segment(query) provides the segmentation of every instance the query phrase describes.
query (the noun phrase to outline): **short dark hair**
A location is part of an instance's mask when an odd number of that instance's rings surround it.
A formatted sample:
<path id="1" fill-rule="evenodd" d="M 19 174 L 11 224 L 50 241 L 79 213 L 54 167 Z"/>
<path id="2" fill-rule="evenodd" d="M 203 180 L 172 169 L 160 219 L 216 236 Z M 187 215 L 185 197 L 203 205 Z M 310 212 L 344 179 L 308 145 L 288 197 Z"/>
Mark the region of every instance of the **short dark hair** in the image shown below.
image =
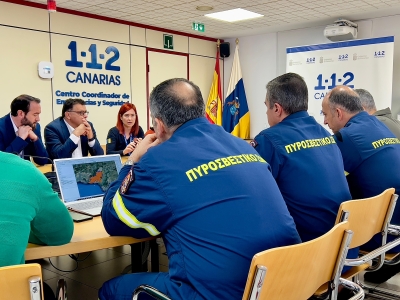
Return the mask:
<path id="1" fill-rule="evenodd" d="M 12 116 L 17 116 L 18 112 L 18 110 L 22 110 L 24 113 L 28 113 L 30 109 L 30 104 L 32 101 L 40 104 L 41 100 L 32 96 L 26 94 L 22 94 L 14 99 L 11 103 L 10 107 Z"/>
<path id="2" fill-rule="evenodd" d="M 365 109 L 369 111 L 372 110 L 376 110 L 376 107 L 373 96 L 366 90 L 364 89 L 354 89 L 354 91 L 358 94 L 362 105 Z"/>
<path id="3" fill-rule="evenodd" d="M 295 73 L 287 73 L 277 77 L 269 82 L 266 87 L 267 89 L 266 101 L 268 102 L 269 108 L 273 108 L 274 104 L 276 103 L 280 104 L 285 112 L 290 115 L 299 111 L 303 111 L 308 109 L 308 91 L 307 86 L 303 78 L 299 75 Z"/>
<path id="4" fill-rule="evenodd" d="M 85 105 L 85 101 L 81 99 L 77 98 L 69 98 L 64 102 L 62 110 L 62 115 L 63 119 L 65 116 L 65 112 L 66 112 L 72 109 L 75 104 Z"/>
<path id="5" fill-rule="evenodd" d="M 182 78 L 173 78 L 165 81 L 156 86 L 150 94 L 150 110 L 153 118 L 161 119 L 167 128 L 184 123 L 190 120 L 205 116 L 205 104 L 199 87 L 190 81 Z M 181 83 L 187 83 L 193 88 L 192 92 L 181 94 L 178 93 L 176 86 Z"/>
<path id="6" fill-rule="evenodd" d="M 357 113 L 363 111 L 364 109 L 362 106 L 360 98 L 358 94 L 353 90 L 349 88 L 345 89 L 339 87 L 332 89 L 332 90 L 329 95 L 328 98 L 331 109 L 332 108 L 339 106 L 343 109 L 349 113 Z"/>

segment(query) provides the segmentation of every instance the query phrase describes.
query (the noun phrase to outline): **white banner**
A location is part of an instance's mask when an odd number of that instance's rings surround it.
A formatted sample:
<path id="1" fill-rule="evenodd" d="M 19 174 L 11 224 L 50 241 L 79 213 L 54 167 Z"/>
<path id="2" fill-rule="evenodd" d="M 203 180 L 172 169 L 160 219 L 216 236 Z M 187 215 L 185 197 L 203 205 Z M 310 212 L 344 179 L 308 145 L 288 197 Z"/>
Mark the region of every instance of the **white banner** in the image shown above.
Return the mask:
<path id="1" fill-rule="evenodd" d="M 394 40 L 393 36 L 378 38 L 340 42 L 316 45 L 287 48 L 287 58 L 286 71 L 296 73 L 302 76 L 305 80 L 307 84 L 309 93 L 309 107 L 308 111 L 319 123 L 323 124 L 323 117 L 321 114 L 321 103 L 325 95 L 333 88 L 338 85 L 346 85 L 352 88 L 361 88 L 369 91 L 374 98 L 378 110 L 391 106 L 392 92 L 393 62 Z"/>

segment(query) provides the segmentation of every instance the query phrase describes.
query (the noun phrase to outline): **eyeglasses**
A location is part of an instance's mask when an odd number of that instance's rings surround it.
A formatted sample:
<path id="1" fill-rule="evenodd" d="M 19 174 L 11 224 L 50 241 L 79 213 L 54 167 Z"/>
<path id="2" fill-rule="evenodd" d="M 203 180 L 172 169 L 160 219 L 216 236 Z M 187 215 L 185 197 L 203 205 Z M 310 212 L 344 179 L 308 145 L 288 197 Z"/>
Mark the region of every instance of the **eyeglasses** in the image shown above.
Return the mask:
<path id="1" fill-rule="evenodd" d="M 88 115 L 89 113 L 89 111 L 74 111 L 71 110 L 67 112 L 73 112 L 79 114 L 80 116 L 84 116 L 85 114 Z"/>

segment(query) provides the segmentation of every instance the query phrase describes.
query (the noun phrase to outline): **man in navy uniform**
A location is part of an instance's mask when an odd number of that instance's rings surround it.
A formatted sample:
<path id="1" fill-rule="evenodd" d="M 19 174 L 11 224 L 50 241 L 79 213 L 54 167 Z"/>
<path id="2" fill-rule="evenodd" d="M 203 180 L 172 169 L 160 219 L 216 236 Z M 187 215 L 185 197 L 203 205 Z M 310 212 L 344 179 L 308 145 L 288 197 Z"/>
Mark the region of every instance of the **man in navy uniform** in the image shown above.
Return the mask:
<path id="1" fill-rule="evenodd" d="M 352 199 L 346 182 L 341 154 L 332 136 L 307 113 L 308 105 L 308 88 L 302 77 L 294 73 L 287 73 L 274 79 L 267 84 L 266 102 L 268 122 L 271 127 L 260 132 L 251 143 L 263 158 L 271 165 L 272 173 L 279 187 L 290 212 L 296 224 L 297 229 L 303 242 L 319 237 L 329 231 L 335 223 L 339 206 L 342 202 Z"/>
<path id="2" fill-rule="evenodd" d="M 10 106 L 11 112 L 0 119 L 0 151 L 12 153 L 18 155 L 27 160 L 29 160 L 32 155 L 36 164 L 43 165 L 49 163 L 48 155 L 42 141 L 39 121 L 41 110 L 40 99 L 27 95 L 23 94 L 13 100 Z"/>
<path id="3" fill-rule="evenodd" d="M 338 86 L 326 95 L 322 103 L 322 111 L 324 115 L 324 121 L 334 133 L 334 138 L 342 154 L 346 176 L 353 199 L 367 198 L 378 195 L 388 188 L 395 188 L 398 195 L 400 191 L 400 141 L 385 125 L 374 116 L 371 116 L 364 110 L 358 94 L 348 86 Z M 380 283 L 385 281 L 400 271 L 400 264 L 392 266 L 385 265 L 379 270 L 375 272 L 369 272 L 365 274 L 365 279 L 372 282 Z M 377 236 L 361 248 L 372 250 L 381 245 L 381 237 Z M 400 225 L 400 206 L 397 205 L 390 223 Z M 400 252 L 400 245 L 391 251 Z M 394 237 L 388 236 L 388 242 Z"/>
<path id="4" fill-rule="evenodd" d="M 121 235 L 139 238 L 162 235 L 169 259 L 169 273 L 141 273 L 124 275 L 106 282 L 99 292 L 99 299 L 130 299 L 134 289 L 141 284 L 152 285 L 175 300 L 198 299 L 241 299 L 251 260 L 254 254 L 267 249 L 301 242 L 295 226 L 270 171 L 269 165 L 245 142 L 224 131 L 222 127 L 210 124 L 204 116 L 205 105 L 199 88 L 185 79 L 170 79 L 154 88 L 149 99 L 155 133 L 149 135 L 137 146 L 120 172 L 119 177 L 110 187 L 104 198 L 102 217 L 105 228 L 110 235 Z"/>

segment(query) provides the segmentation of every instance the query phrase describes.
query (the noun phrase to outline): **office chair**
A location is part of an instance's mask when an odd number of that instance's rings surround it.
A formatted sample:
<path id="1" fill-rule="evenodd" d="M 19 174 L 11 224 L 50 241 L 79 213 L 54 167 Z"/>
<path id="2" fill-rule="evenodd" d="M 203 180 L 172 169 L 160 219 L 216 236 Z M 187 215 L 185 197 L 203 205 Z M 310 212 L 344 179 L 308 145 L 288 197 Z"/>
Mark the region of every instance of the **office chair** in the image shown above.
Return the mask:
<path id="1" fill-rule="evenodd" d="M 337 225 L 326 234 L 314 240 L 304 243 L 291 246 L 281 247 L 267 250 L 256 254 L 252 260 L 242 300 L 256 300 L 261 299 L 276 300 L 280 299 L 291 300 L 306 299 L 312 296 L 317 288 L 325 282 L 329 282 L 330 292 L 331 290 L 330 299 L 336 299 L 337 295 L 338 287 L 341 284 L 353 290 L 355 294 L 352 299 L 364 299 L 364 291 L 356 284 L 340 278 L 341 271 L 343 267 L 344 259 L 347 254 L 352 235 L 351 231 L 346 229 L 350 226 L 346 221 Z M 149 286 L 143 285 L 137 288 L 133 294 L 133 300 L 137 300 L 139 294 L 146 293 L 156 299 L 169 300 L 169 297 Z"/>

